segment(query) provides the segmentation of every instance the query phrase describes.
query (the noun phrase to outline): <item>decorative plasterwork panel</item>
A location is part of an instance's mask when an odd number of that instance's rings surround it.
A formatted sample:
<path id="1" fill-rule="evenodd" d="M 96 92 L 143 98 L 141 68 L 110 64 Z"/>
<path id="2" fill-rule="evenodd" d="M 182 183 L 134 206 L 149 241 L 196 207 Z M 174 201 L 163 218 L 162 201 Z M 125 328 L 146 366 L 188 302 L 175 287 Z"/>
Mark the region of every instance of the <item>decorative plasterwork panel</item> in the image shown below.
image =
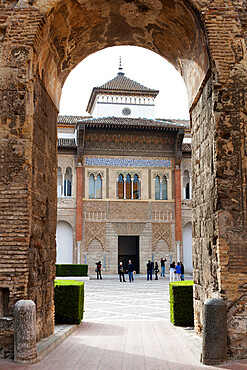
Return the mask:
<path id="1" fill-rule="evenodd" d="M 134 235 L 136 236 L 141 235 L 142 232 L 145 226 L 145 223 L 140 223 L 118 222 L 116 223 L 112 223 L 114 229 L 117 235 Z"/>
<path id="2" fill-rule="evenodd" d="M 123 167 L 163 167 L 168 168 L 166 167 L 171 167 L 171 160 L 165 159 L 138 159 L 134 158 L 130 159 L 126 158 L 85 158 L 85 165 L 88 166 L 102 166 Z"/>
<path id="3" fill-rule="evenodd" d="M 167 179 L 169 179 L 169 173 L 164 172 L 162 173 L 158 172 L 160 173 L 156 172 L 158 173 L 155 172 L 153 175 L 153 179 L 155 180 L 158 175 L 161 179 L 164 175 L 166 178 Z"/>
<path id="4" fill-rule="evenodd" d="M 157 223 L 152 223 L 152 250 L 154 250 L 156 244 L 161 238 L 165 240 L 168 246 L 170 251 L 172 251 L 172 231 L 171 224 Z"/>
<path id="5" fill-rule="evenodd" d="M 131 202 L 127 201 L 122 201 L 124 202 L 109 202 L 109 220 L 130 221 L 130 220 L 137 221 L 147 221 L 149 218 L 149 211 L 148 202 L 141 202 L 135 201 Z"/>
<path id="6" fill-rule="evenodd" d="M 152 204 L 152 208 L 151 213 L 153 222 L 154 221 L 170 221 L 168 222 L 174 221 L 175 218 L 174 203 L 160 202 L 153 202 Z"/>
<path id="7" fill-rule="evenodd" d="M 106 202 L 89 201 L 85 202 L 87 201 L 83 202 L 83 214 L 84 220 L 98 221 L 105 220 L 106 220 L 107 216 L 107 206 Z"/>
<path id="8" fill-rule="evenodd" d="M 106 168 L 106 198 L 109 198 L 109 168 Z"/>
<path id="9" fill-rule="evenodd" d="M 135 171 L 120 171 L 116 172 L 116 178 L 118 178 L 121 173 L 124 177 L 125 176 L 129 174 L 131 177 L 133 179 L 135 175 L 138 175 L 139 179 L 141 176 L 141 172 Z"/>
<path id="10" fill-rule="evenodd" d="M 100 175 L 102 179 L 103 177 L 104 179 L 104 175 L 102 171 L 96 171 L 98 172 L 94 171 L 88 171 L 87 174 L 88 179 L 91 175 L 93 175 L 95 180 L 99 174 Z"/>
<path id="11" fill-rule="evenodd" d="M 105 250 L 106 240 L 106 224 L 102 222 L 86 222 L 85 225 L 85 251 L 87 251 L 88 247 L 88 246 L 93 239 L 97 239 L 102 245 L 103 250 Z"/>

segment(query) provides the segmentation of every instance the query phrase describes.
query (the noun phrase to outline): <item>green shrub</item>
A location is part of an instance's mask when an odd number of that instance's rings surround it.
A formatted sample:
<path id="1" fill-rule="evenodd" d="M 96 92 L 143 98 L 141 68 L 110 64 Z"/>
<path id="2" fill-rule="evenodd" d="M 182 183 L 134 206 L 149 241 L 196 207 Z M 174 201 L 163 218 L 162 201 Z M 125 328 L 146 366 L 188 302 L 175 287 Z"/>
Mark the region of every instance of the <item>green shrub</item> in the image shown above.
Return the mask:
<path id="1" fill-rule="evenodd" d="M 69 276 L 87 276 L 88 274 L 88 265 L 84 264 L 56 264 L 56 275 L 57 277 L 62 276 L 64 277 Z"/>
<path id="2" fill-rule="evenodd" d="M 173 324 L 177 326 L 194 326 L 194 322 L 193 299 L 193 281 L 179 281 L 177 282 L 172 282 L 169 284 L 170 300 L 170 319 Z"/>
<path id="3" fill-rule="evenodd" d="M 70 280 L 55 280 L 55 292 L 54 296 L 55 312 L 55 324 L 80 324 L 83 317 L 84 303 L 84 283 L 82 282 Z"/>

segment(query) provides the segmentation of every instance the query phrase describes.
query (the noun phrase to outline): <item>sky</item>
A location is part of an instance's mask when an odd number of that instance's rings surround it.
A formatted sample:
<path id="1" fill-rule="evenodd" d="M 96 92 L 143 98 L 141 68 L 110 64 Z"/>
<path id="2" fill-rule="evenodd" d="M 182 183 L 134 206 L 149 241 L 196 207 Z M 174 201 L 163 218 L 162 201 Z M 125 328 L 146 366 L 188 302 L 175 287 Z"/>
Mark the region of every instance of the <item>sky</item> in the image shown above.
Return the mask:
<path id="1" fill-rule="evenodd" d="M 74 68 L 68 77 L 63 87 L 60 105 L 60 114 L 65 115 L 88 115 L 86 109 L 93 87 L 100 86 L 117 76 L 119 64 L 119 57 L 121 56 L 123 71 L 127 77 L 149 88 L 159 90 L 159 94 L 155 100 L 155 118 L 189 119 L 187 91 L 183 79 L 173 66 L 162 57 L 153 52 L 143 48 L 132 46 L 118 46 L 111 47 L 90 55 Z"/>

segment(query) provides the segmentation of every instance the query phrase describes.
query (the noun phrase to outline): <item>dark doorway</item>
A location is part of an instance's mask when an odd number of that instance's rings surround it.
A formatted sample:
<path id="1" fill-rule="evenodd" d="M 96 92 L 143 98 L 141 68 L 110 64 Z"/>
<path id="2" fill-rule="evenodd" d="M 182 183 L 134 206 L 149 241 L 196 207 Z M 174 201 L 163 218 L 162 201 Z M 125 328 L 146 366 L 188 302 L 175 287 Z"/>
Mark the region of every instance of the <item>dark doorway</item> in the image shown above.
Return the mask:
<path id="1" fill-rule="evenodd" d="M 134 265 L 136 273 L 139 273 L 139 236 L 119 236 L 118 239 L 118 264 L 121 260 L 123 263 L 125 268 L 127 268 L 128 260 L 130 259 Z"/>

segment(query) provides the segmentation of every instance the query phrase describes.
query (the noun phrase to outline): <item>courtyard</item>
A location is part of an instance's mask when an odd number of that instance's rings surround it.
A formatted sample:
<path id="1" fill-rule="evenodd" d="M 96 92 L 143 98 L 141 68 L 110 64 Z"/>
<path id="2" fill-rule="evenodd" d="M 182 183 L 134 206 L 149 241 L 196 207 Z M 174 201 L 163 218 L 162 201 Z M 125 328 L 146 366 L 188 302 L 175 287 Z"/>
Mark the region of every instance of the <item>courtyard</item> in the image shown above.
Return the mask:
<path id="1" fill-rule="evenodd" d="M 233 369 L 243 369 L 247 368 L 246 360 L 215 367 L 206 366 L 201 364 L 185 343 L 185 337 L 191 336 L 190 342 L 200 347 L 200 340 L 193 335 L 190 331 L 172 326 L 169 319 L 168 278 L 161 278 L 157 281 L 146 281 L 145 275 L 137 275 L 133 283 L 128 281 L 120 283 L 117 276 L 103 276 L 103 280 L 97 280 L 93 278 L 85 283 L 85 314 L 81 326 L 50 354 L 40 362 L 34 365 L 18 365 L 9 360 L 0 360 L 0 370 L 21 369 L 42 369 L 46 370 L 61 369 L 86 369 L 90 370 L 99 369 L 125 370 L 134 369 L 183 369 L 187 370 L 198 369 L 216 369 L 220 368 Z M 189 275 L 185 279 L 190 280 Z"/>

